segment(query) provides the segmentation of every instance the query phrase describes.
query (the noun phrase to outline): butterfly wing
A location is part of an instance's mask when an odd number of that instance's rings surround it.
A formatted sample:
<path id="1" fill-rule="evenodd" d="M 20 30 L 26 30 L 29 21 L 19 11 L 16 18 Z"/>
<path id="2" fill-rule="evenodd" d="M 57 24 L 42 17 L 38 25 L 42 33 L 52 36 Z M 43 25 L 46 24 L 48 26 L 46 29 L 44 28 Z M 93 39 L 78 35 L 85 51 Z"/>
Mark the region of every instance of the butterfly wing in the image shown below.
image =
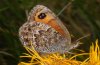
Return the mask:
<path id="1" fill-rule="evenodd" d="M 35 15 L 31 16 L 30 17 L 30 18 L 35 20 L 37 22 L 41 22 L 51 26 L 53 28 L 57 31 L 63 36 L 66 37 L 67 41 L 66 45 L 67 44 L 70 44 L 71 42 L 71 38 L 69 33 L 66 27 L 65 26 L 60 20 L 51 10 L 46 7 L 42 5 L 38 5 L 34 8 L 33 9 L 31 12 L 33 13 L 30 13 Z M 43 16 L 41 14 L 45 14 L 46 17 L 42 18 L 38 18 Z M 40 17 L 40 15 L 41 15 L 41 16 Z"/>
<path id="2" fill-rule="evenodd" d="M 64 53 L 68 51 L 73 48 L 74 45 L 71 44 L 71 38 L 69 33 L 67 29 L 64 25 L 59 19 L 51 10 L 46 7 L 42 5 L 37 5 L 37 6 L 33 8 L 29 14 L 28 19 L 28 21 L 22 26 L 21 27 L 19 30 L 19 32 L 20 40 L 21 40 L 23 45 L 31 48 L 30 41 L 31 41 L 33 45 L 38 52 L 47 53 L 51 53 L 55 52 Z"/>

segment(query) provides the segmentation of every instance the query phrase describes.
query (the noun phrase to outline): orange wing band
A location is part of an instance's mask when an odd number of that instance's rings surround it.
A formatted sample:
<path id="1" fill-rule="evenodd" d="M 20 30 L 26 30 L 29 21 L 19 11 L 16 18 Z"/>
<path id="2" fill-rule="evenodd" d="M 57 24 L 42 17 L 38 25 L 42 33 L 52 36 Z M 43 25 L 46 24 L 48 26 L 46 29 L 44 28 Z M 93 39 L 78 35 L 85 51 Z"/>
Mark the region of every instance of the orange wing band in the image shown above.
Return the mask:
<path id="1" fill-rule="evenodd" d="M 49 21 L 48 22 L 47 24 L 49 25 L 57 31 L 62 35 L 63 35 L 64 37 L 65 33 L 61 27 L 55 22 L 55 19 L 53 19 Z"/>

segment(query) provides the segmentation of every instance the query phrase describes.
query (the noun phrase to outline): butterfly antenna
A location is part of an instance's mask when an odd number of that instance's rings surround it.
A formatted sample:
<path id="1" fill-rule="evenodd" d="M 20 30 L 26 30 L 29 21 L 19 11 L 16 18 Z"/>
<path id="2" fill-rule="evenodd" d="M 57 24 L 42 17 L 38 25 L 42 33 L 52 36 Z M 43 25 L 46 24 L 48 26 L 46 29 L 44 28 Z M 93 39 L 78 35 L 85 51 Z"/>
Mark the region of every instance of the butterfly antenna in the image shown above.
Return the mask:
<path id="1" fill-rule="evenodd" d="M 78 42 L 78 41 L 91 35 L 92 34 L 88 34 L 86 35 L 82 37 L 81 37 L 74 42 Z"/>
<path id="2" fill-rule="evenodd" d="M 28 14 L 28 10 L 25 10 L 26 16 L 28 18 L 29 12 Z M 27 20 L 28 20 L 28 19 L 27 19 Z"/>
<path id="3" fill-rule="evenodd" d="M 72 1 L 70 2 L 66 5 L 65 5 L 61 11 L 59 12 L 57 16 L 59 16 L 65 9 L 71 5 L 74 0 L 70 0 Z"/>

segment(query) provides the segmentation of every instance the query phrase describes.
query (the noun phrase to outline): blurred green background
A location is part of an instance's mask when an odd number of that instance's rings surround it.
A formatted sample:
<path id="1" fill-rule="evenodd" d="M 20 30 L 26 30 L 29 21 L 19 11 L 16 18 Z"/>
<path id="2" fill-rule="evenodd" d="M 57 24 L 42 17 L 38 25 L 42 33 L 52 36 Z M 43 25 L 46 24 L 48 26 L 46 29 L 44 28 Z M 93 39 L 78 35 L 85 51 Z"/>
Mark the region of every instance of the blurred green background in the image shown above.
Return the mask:
<path id="1" fill-rule="evenodd" d="M 51 9 L 55 14 L 57 14 L 72 0 L 0 0 L 0 65 L 17 65 L 20 59 L 19 58 L 20 54 L 21 56 L 24 51 L 25 53 L 24 49 L 19 40 L 18 34 L 18 30 L 21 25 L 27 20 L 25 11 L 27 10 L 30 11 L 35 5 L 40 4 L 44 5 Z M 59 16 L 59 17 L 66 26 L 71 34 L 74 36 L 73 39 L 74 40 L 78 39 L 79 38 L 87 35 L 89 34 L 91 35 L 81 40 L 80 41 L 85 44 L 80 45 L 80 47 L 78 48 L 85 50 L 87 52 L 88 52 L 91 42 L 95 42 L 96 39 L 100 39 L 100 0 L 74 0 L 71 5 L 64 10 Z"/>

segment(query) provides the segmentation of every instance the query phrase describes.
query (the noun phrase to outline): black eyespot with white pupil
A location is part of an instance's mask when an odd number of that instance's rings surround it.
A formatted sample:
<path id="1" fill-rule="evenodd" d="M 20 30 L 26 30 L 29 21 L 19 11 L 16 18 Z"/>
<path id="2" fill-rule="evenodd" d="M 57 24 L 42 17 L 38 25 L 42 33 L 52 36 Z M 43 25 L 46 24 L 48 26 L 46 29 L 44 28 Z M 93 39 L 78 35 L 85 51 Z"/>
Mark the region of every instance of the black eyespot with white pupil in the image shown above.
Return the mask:
<path id="1" fill-rule="evenodd" d="M 44 19 L 46 16 L 46 14 L 44 13 L 40 13 L 38 16 L 39 19 Z"/>

